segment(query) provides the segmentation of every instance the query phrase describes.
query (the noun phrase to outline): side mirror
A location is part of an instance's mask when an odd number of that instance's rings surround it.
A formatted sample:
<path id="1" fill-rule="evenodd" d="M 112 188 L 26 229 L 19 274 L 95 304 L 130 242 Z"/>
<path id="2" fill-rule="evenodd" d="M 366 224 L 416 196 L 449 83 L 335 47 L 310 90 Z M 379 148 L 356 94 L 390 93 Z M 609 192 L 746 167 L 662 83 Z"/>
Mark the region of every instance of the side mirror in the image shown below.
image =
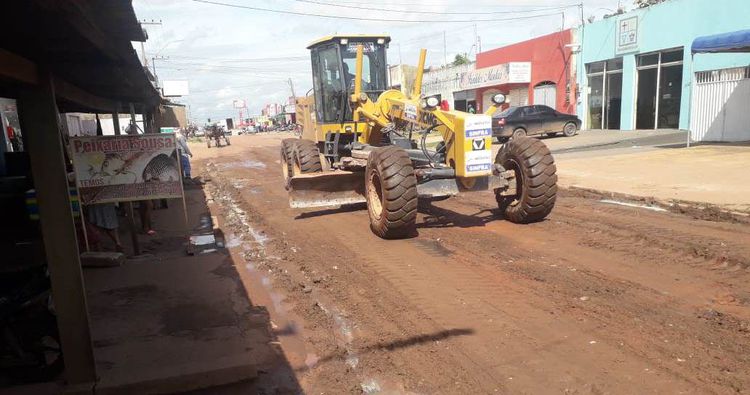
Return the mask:
<path id="1" fill-rule="evenodd" d="M 504 102 L 505 104 L 506 99 L 505 95 L 501 93 L 499 93 L 492 96 L 491 101 L 496 105 L 502 105 Z"/>

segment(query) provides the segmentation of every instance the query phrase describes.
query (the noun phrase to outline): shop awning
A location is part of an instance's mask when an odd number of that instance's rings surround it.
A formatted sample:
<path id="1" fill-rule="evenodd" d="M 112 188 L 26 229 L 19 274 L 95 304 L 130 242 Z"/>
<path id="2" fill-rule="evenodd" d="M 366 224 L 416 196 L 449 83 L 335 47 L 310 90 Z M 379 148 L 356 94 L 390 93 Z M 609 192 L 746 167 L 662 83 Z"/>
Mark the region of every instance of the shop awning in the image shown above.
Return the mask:
<path id="1" fill-rule="evenodd" d="M 750 52 L 750 30 L 741 30 L 739 31 L 699 37 L 692 42 L 692 53 L 713 53 L 736 52 Z"/>

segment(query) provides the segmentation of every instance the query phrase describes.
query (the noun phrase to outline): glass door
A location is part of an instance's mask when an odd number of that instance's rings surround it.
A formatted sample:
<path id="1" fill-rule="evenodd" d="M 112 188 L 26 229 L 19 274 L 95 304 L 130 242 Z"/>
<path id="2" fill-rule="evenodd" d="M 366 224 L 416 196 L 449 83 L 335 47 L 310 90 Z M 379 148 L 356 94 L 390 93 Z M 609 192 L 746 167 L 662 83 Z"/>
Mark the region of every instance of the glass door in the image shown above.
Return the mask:
<path id="1" fill-rule="evenodd" d="M 653 129 L 655 126 L 656 104 L 656 96 L 658 68 L 652 68 L 638 71 L 638 90 L 636 114 L 636 129 Z"/>
<path id="2" fill-rule="evenodd" d="M 588 124 L 590 129 L 603 129 L 602 119 L 604 80 L 604 75 L 597 75 L 595 76 L 590 76 L 588 83 L 589 88 L 588 103 Z"/>
<path id="3" fill-rule="evenodd" d="M 675 129 L 679 128 L 680 109 L 682 85 L 682 79 L 683 69 L 681 64 L 676 66 L 663 67 L 661 71 L 659 90 L 659 109 L 658 128 L 670 128 Z"/>

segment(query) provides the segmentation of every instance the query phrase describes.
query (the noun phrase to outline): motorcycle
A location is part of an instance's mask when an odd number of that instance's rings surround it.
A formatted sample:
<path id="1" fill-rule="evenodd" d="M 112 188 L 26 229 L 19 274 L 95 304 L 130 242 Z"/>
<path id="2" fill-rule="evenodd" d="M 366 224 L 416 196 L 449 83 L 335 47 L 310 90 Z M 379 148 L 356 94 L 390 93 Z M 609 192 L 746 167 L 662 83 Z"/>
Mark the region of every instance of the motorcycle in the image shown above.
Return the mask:
<path id="1" fill-rule="evenodd" d="M 227 146 L 231 145 L 226 133 L 222 127 L 218 125 L 212 125 L 206 128 L 207 148 L 211 148 L 211 141 L 213 140 L 216 147 L 221 147 L 221 140 L 223 140 Z"/>
<path id="2" fill-rule="evenodd" d="M 52 308 L 49 276 L 45 266 L 40 266 L 13 273 L 3 273 L 0 277 L 0 337 L 0 386 L 38 382 L 52 381 L 61 374 L 64 368 L 56 317 Z"/>

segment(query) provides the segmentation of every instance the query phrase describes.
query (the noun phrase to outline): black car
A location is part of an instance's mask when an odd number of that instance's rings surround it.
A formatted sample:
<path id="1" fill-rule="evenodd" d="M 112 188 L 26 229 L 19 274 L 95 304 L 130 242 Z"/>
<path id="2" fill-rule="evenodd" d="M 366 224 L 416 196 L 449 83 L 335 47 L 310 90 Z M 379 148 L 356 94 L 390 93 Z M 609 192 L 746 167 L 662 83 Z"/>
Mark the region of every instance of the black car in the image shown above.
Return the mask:
<path id="1" fill-rule="evenodd" d="M 568 137 L 575 135 L 581 126 L 581 120 L 576 116 L 559 112 L 545 105 L 530 105 L 528 106 L 509 107 L 505 110 L 496 112 L 492 118 L 492 125 L 493 135 L 499 139 L 528 135 L 529 136 L 545 134 L 549 136 L 553 136 L 560 133 Z"/>

